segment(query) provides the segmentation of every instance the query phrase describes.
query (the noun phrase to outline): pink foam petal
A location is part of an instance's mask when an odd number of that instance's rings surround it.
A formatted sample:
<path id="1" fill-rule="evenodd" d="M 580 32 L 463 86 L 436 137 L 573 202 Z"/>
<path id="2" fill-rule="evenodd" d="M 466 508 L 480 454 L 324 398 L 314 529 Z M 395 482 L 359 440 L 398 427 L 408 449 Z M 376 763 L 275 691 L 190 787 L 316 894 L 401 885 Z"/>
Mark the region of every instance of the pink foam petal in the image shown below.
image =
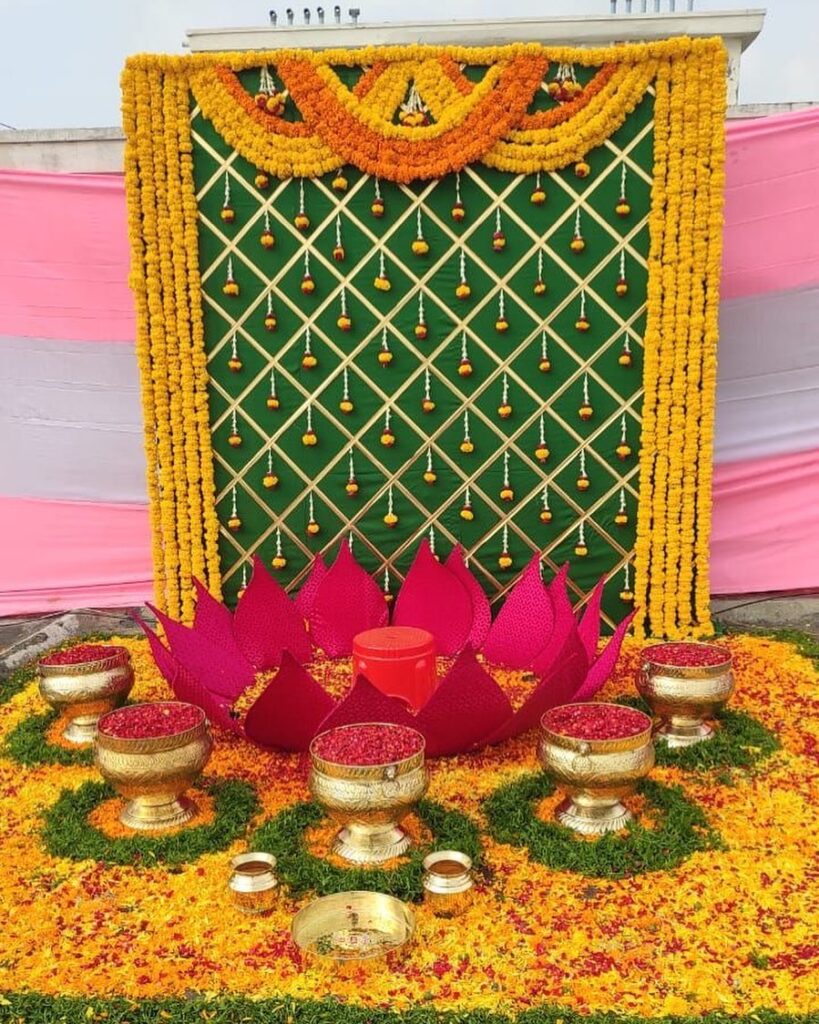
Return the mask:
<path id="1" fill-rule="evenodd" d="M 180 664 L 171 652 L 167 650 L 153 630 L 135 613 L 133 617 L 147 637 L 153 658 L 160 672 L 169 684 L 174 694 L 178 699 L 201 707 L 212 722 L 232 732 L 241 732 L 241 728 L 237 720 L 231 717 L 229 704 L 204 688 L 184 666 Z"/>
<path id="2" fill-rule="evenodd" d="M 492 621 L 490 604 L 485 591 L 463 560 L 463 551 L 460 545 L 456 545 L 450 553 L 445 562 L 446 567 L 461 581 L 469 593 L 472 603 L 472 626 L 467 641 L 467 645 L 478 651 L 486 640 Z"/>
<path id="3" fill-rule="evenodd" d="M 601 604 L 606 577 L 602 576 L 596 585 L 585 607 L 579 626 L 579 634 L 590 663 L 596 656 L 601 624 L 600 613 Z"/>
<path id="4" fill-rule="evenodd" d="M 320 724 L 316 732 L 322 732 L 338 726 L 368 722 L 376 722 L 389 723 L 418 728 L 417 720 L 407 709 L 403 701 L 386 695 L 377 689 L 363 676 L 359 676 L 347 695 Z"/>
<path id="5" fill-rule="evenodd" d="M 383 594 L 377 584 L 355 560 L 346 541 L 342 541 L 335 562 L 318 584 L 309 618 L 313 642 L 330 657 L 342 657 L 351 655 L 353 638 L 360 632 L 388 624 L 388 609 Z"/>
<path id="6" fill-rule="evenodd" d="M 321 723 L 335 706 L 334 700 L 288 652 L 284 650 L 278 673 L 250 708 L 245 719 L 245 732 L 248 738 L 261 745 L 292 751 L 306 750 Z"/>
<path id="7" fill-rule="evenodd" d="M 213 642 L 231 649 L 236 647 L 236 641 L 233 629 L 233 617 L 229 609 L 223 604 L 214 598 L 200 581 L 193 579 L 196 595 L 196 608 L 193 623 L 193 629 L 198 633 L 205 636 Z"/>
<path id="8" fill-rule="evenodd" d="M 573 696 L 573 701 L 584 701 L 591 700 L 609 678 L 615 666 L 619 654 L 623 639 L 636 613 L 636 608 L 620 623 L 602 653 L 591 665 L 582 684 Z"/>
<path id="9" fill-rule="evenodd" d="M 467 750 L 509 718 L 512 712 L 511 704 L 499 686 L 480 664 L 472 648 L 466 648 L 458 657 L 430 700 L 417 716 L 418 726 L 427 739 L 427 753 L 431 756 L 445 756 Z"/>
<path id="10" fill-rule="evenodd" d="M 252 578 L 237 605 L 234 617 L 234 629 L 239 647 L 244 655 L 258 672 L 279 666 L 284 649 L 288 651 L 298 662 L 304 664 L 311 659 L 312 649 L 303 618 L 283 588 L 266 569 L 261 559 L 254 557 Z"/>
<path id="11" fill-rule="evenodd" d="M 540 575 L 540 556 L 535 554 L 512 588 L 491 627 L 482 652 L 492 663 L 511 668 L 528 668 L 552 631 L 554 623 L 554 608 L 549 592 L 542 582 Z"/>
<path id="12" fill-rule="evenodd" d="M 172 653 L 178 662 L 207 690 L 233 701 L 245 688 L 254 683 L 254 670 L 237 649 L 235 653 L 216 644 L 207 637 L 171 619 L 148 604 L 163 628 Z"/>
<path id="13" fill-rule="evenodd" d="M 317 590 L 320 583 L 329 570 L 320 553 L 315 557 L 307 578 L 301 587 L 295 599 L 295 605 L 304 619 L 309 619 Z"/>
<path id="14" fill-rule="evenodd" d="M 550 636 L 531 663 L 532 671 L 541 678 L 550 676 L 554 671 L 556 664 L 566 653 L 581 652 L 583 656 L 583 677 L 590 661 L 580 638 L 578 627 L 565 585 L 566 573 L 561 570 L 549 588 L 553 598 L 553 603 L 555 614 L 554 627 Z"/>
<path id="15" fill-rule="evenodd" d="M 436 559 L 431 550 L 429 541 L 425 538 L 422 542 L 398 594 L 393 613 L 393 625 L 411 626 L 427 630 L 435 636 L 437 652 L 445 656 L 455 655 L 467 642 L 472 627 L 473 613 L 472 597 L 460 579 Z"/>

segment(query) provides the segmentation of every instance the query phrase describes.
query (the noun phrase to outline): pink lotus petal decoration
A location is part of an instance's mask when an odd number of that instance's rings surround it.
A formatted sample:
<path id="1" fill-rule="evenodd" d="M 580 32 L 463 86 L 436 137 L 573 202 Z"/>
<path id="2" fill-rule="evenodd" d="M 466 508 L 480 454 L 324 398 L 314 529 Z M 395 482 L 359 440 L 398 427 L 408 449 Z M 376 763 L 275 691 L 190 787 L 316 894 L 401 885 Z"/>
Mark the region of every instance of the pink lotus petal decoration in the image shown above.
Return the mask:
<path id="1" fill-rule="evenodd" d="M 562 566 L 547 587 L 542 581 L 538 555 L 530 561 L 492 624 L 488 600 L 480 584 L 464 563 L 462 550 L 456 546 L 444 563 L 439 563 L 424 540 L 396 600 L 393 624 L 425 628 L 435 635 L 438 652 L 456 659 L 423 708 L 414 715 L 401 700 L 387 695 L 360 676 L 340 701 L 331 696 L 305 666 L 318 651 L 328 658 L 349 658 L 356 634 L 388 624 L 388 608 L 379 586 L 356 560 L 347 543 L 342 543 L 331 568 L 317 557 L 296 600 L 290 598 L 257 558 L 253 575 L 233 614 L 197 583 L 198 602 L 192 629 L 156 611 L 170 650 L 140 619 L 158 668 L 179 698 L 199 704 L 216 724 L 262 745 L 304 751 L 317 733 L 337 725 L 368 721 L 392 722 L 417 728 L 425 736 L 430 756 L 447 756 L 505 740 L 536 726 L 544 711 L 561 703 L 591 699 L 611 674 L 634 612 L 621 622 L 604 650 L 597 656 L 604 579 L 599 582 L 589 597 L 579 625 L 569 596 L 568 565 Z M 516 712 L 493 675 L 493 666 L 530 670 L 536 679 L 530 693 Z M 230 706 L 255 680 L 255 672 L 278 666 L 278 672 L 248 709 L 242 726 Z"/>
<path id="2" fill-rule="evenodd" d="M 436 637 L 436 646 L 439 654 L 450 656 L 462 650 L 468 639 L 472 625 L 472 598 L 458 577 L 438 561 L 433 554 L 428 540 L 424 538 L 396 599 L 392 620 L 394 625 L 411 626 L 427 630 Z"/>
<path id="3" fill-rule="evenodd" d="M 309 617 L 313 643 L 331 657 L 343 657 L 351 655 L 353 639 L 359 632 L 385 625 L 388 620 L 388 610 L 383 593 L 371 577 L 355 560 L 347 543 L 342 541 L 335 562 L 318 584 Z"/>
<path id="4" fill-rule="evenodd" d="M 239 600 L 233 618 L 233 625 L 239 649 L 258 672 L 278 667 L 285 649 L 299 663 L 307 663 L 312 655 L 312 647 L 302 617 L 282 586 L 267 571 L 260 559 L 255 557 L 251 580 Z"/>

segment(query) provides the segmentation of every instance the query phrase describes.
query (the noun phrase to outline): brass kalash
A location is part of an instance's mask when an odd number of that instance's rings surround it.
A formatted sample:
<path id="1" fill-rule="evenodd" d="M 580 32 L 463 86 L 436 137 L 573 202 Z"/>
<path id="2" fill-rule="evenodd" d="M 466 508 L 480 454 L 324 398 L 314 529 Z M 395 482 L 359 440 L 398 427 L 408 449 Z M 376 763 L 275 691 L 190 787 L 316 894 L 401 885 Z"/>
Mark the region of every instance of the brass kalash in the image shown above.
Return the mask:
<path id="1" fill-rule="evenodd" d="M 112 646 L 107 656 L 93 661 L 53 664 L 41 661 L 38 666 L 39 687 L 41 695 L 67 722 L 62 735 L 68 742 L 79 745 L 93 743 L 96 736 L 98 719 L 104 714 L 122 705 L 126 700 L 134 682 L 134 675 L 128 650 L 122 647 Z"/>

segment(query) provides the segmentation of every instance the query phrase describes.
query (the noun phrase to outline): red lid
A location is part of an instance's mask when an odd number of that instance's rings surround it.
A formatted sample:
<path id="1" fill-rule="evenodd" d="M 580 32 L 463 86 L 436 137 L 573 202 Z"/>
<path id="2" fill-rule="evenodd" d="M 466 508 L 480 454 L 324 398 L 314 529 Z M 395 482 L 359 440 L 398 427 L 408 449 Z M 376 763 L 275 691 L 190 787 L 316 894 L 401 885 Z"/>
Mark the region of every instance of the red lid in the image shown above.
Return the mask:
<path id="1" fill-rule="evenodd" d="M 433 635 L 429 632 L 420 628 L 399 626 L 388 626 L 360 632 L 353 639 L 353 655 L 359 657 L 394 658 L 396 659 L 427 654 L 435 655 L 435 643 Z"/>

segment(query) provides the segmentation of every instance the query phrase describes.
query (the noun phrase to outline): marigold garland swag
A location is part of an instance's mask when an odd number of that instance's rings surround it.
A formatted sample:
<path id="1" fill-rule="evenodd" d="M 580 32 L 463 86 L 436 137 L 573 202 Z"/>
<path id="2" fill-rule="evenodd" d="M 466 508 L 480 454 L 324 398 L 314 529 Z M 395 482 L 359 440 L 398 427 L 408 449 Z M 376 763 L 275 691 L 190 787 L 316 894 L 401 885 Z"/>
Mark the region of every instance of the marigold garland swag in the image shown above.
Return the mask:
<path id="1" fill-rule="evenodd" d="M 722 41 L 679 38 L 655 43 L 594 49 L 548 48 L 535 44 L 473 49 L 412 46 L 344 51 L 202 54 L 186 57 L 139 56 L 129 59 L 122 78 L 132 275 L 137 311 L 137 353 L 141 370 L 157 602 L 173 616 L 193 617 L 193 576 L 204 580 L 213 594 L 221 593 L 219 527 L 216 509 L 197 231 L 197 204 L 190 125 L 191 97 L 238 155 L 256 166 L 260 188 L 269 188 L 271 177 L 316 177 L 333 172 L 346 189 L 345 164 L 394 183 L 437 178 L 476 162 L 513 174 L 536 174 L 573 167 L 578 178 L 588 174 L 587 154 L 610 138 L 651 86 L 654 90 L 654 156 L 644 368 L 644 391 L 633 600 L 643 612 L 636 632 L 673 637 L 710 634 L 708 552 L 724 155 L 725 53 Z M 529 109 L 551 63 L 597 69 L 579 94 L 547 110 Z M 258 107 L 239 81 L 241 71 L 272 67 L 302 119 L 283 118 L 281 105 Z M 421 124 L 394 123 L 393 114 L 410 87 L 418 89 L 428 109 Z M 339 69 L 363 66 L 369 69 L 351 89 L 344 84 Z M 488 66 L 479 83 L 468 80 L 460 65 Z"/>

